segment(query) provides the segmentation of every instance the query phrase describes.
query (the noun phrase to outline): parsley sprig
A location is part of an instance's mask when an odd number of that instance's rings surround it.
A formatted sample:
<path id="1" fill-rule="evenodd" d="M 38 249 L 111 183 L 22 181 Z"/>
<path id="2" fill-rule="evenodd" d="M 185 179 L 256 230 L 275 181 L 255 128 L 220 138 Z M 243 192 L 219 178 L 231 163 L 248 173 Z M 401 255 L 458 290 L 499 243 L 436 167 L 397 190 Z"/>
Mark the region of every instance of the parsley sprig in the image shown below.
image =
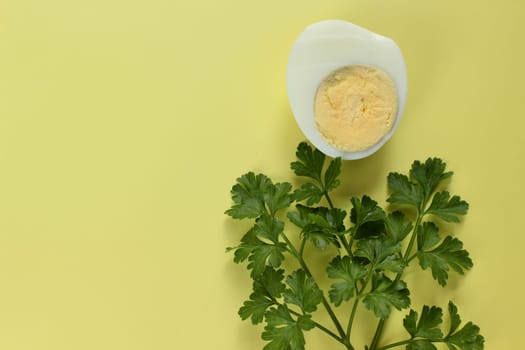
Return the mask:
<path id="1" fill-rule="evenodd" d="M 456 307 L 451 301 L 448 306 L 449 327 L 445 334 L 442 329 L 443 311 L 439 307 L 425 305 L 419 313 L 411 308 L 402 322 L 409 335 L 407 339 L 380 346 L 380 339 L 388 318 L 394 310 L 407 310 L 411 304 L 409 287 L 402 278 L 405 270 L 413 260 L 417 260 L 422 270 L 428 271 L 441 287 L 446 286 L 451 271 L 462 275 L 474 265 L 459 238 L 440 233 L 439 221 L 455 223 L 468 212 L 468 203 L 458 196 L 441 189 L 444 180 L 453 176 L 440 158 L 429 158 L 424 162 L 414 161 L 408 175 L 392 172 L 386 177 L 390 194 L 387 200 L 392 210 L 386 211 L 368 196 L 350 198 L 350 212 L 334 207 L 330 193 L 340 185 L 341 158 L 328 160 L 322 153 L 305 143 L 299 143 L 296 154 L 297 160 L 290 164 L 294 174 L 308 180 L 296 189 L 288 182 L 276 183 L 263 174 L 247 173 L 238 178 L 231 191 L 233 204 L 225 213 L 235 219 L 253 219 L 253 225 L 244 235 L 237 246 L 226 249 L 234 252 L 234 263 L 246 262 L 253 282 L 253 292 L 238 310 L 242 320 L 250 319 L 253 324 L 266 323 L 261 338 L 267 342 L 263 350 L 305 350 L 304 332 L 317 328 L 339 342 L 348 350 L 355 350 L 351 337 L 357 312 L 361 304 L 379 319 L 377 328 L 365 350 L 383 350 L 403 346 L 408 350 L 437 350 L 434 344 L 443 343 L 451 350 L 483 350 L 484 340 L 478 327 L 471 322 L 462 323 Z M 337 253 L 326 267 L 327 276 L 333 282 L 327 290 L 323 290 L 316 281 L 308 265 L 305 250 L 307 243 L 322 251 L 333 244 Z M 314 320 L 313 313 L 320 308 L 325 309 L 333 325 L 323 325 Z M 336 313 L 336 308 L 347 302 L 353 303 L 345 324 Z M 285 229 L 284 217 L 301 232 L 298 237 L 289 238 L 290 231 Z M 283 264 L 285 259 L 295 260 L 299 268 L 287 272 Z"/>

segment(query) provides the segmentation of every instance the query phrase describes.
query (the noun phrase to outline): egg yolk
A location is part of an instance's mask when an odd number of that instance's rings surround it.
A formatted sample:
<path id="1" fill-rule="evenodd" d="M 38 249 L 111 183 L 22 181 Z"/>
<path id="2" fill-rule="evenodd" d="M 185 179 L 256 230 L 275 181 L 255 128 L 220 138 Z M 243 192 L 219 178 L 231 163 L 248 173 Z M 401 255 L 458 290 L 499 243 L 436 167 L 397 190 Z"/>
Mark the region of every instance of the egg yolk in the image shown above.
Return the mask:
<path id="1" fill-rule="evenodd" d="M 371 66 L 356 65 L 340 68 L 324 79 L 318 88 L 314 104 L 314 112 L 316 125 L 321 134 L 329 144 L 341 151 L 352 152 L 362 151 L 368 149 L 377 143 L 391 130 L 396 117 L 398 106 L 398 99 L 396 89 L 390 77 L 383 71 Z"/>

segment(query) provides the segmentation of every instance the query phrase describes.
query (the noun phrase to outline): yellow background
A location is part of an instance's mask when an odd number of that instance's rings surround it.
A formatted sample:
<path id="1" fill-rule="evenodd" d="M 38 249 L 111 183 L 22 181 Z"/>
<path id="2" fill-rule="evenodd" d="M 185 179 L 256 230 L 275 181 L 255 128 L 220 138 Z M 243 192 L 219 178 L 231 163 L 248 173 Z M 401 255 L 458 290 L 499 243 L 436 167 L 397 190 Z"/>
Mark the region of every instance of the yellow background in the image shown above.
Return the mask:
<path id="1" fill-rule="evenodd" d="M 413 160 L 440 155 L 456 173 L 450 188 L 470 202 L 471 210 L 463 224 L 451 228 L 465 244 L 475 262 L 474 269 L 442 291 L 426 274 L 406 277 L 411 282 L 415 307 L 427 302 L 443 305 L 453 298 L 464 320 L 472 320 L 481 326 L 487 349 L 516 349 L 523 345 L 524 284 L 523 279 L 524 153 L 525 9 L 521 1 L 308 0 L 268 1 L 94 0 L 0 0 L 0 348 L 9 350 L 114 349 L 261 349 L 260 329 L 240 320 L 235 312 L 252 287 L 243 266 L 234 265 L 223 249 L 237 242 L 247 225 L 227 219 L 222 213 L 230 205 L 229 190 L 236 177 L 248 170 L 263 171 L 279 182 L 294 180 L 288 168 L 298 142 L 304 140 L 289 111 L 285 87 L 285 68 L 290 47 L 301 30 L 312 22 L 333 18 L 346 19 L 395 39 L 405 55 L 409 77 L 409 95 L 405 114 L 396 135 L 372 158 L 344 163 L 344 186 L 335 201 L 345 207 L 351 195 L 373 194 L 382 204 L 386 196 L 385 176 L 390 171 L 407 171 Z M 315 331 L 308 334 L 308 349 L 339 348 L 328 337 Z M 372 325 L 365 319 L 355 330 L 361 343 L 369 340 Z M 385 341 L 403 337 L 399 321 L 389 323 Z"/>

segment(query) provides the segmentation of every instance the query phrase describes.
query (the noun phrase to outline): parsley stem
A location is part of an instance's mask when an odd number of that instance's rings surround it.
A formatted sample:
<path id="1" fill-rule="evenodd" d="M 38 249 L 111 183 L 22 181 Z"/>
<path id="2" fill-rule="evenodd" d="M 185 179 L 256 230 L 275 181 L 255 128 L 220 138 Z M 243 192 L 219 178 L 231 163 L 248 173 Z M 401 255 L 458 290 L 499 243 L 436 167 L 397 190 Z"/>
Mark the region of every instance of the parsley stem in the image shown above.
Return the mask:
<path id="1" fill-rule="evenodd" d="M 371 267 L 362 285 L 360 290 L 358 292 L 358 288 L 357 283 L 355 285 L 356 295 L 347 327 L 347 336 L 350 340 L 352 328 L 354 321 L 359 301 L 362 295 L 368 284 L 373 273 L 373 269 Z"/>
<path id="2" fill-rule="evenodd" d="M 343 338 L 345 342 L 346 340 L 346 335 L 340 323 L 323 293 L 322 298 L 322 302 L 325 308 L 337 329 L 342 339 Z M 349 343 L 344 342 L 345 346 L 349 349 L 353 350 L 353 346 Z M 308 269 L 304 265 L 305 270 Z M 311 275 L 308 271 L 307 273 Z"/>
<path id="3" fill-rule="evenodd" d="M 325 198 L 326 198 L 328 203 L 330 207 L 331 208 L 333 209 L 334 208 L 333 203 L 329 195 L 328 191 L 324 190 L 324 193 L 323 191 Z"/>
<path id="4" fill-rule="evenodd" d="M 299 262 L 303 261 L 299 253 L 293 244 L 284 232 L 281 232 L 281 235 L 290 249 L 289 250 L 299 261 Z"/>
<path id="5" fill-rule="evenodd" d="M 357 295 L 354 301 L 354 302 L 349 320 L 347 327 L 347 338 L 350 339 L 352 328 L 354 320 L 358 305 L 359 301 L 359 297 Z M 357 283 L 355 286 L 355 287 L 357 291 Z"/>
<path id="6" fill-rule="evenodd" d="M 351 258 L 352 256 L 351 247 L 347 241 L 344 235 L 338 235 L 338 236 L 340 239 L 342 244 L 349 255 Z"/>
<path id="7" fill-rule="evenodd" d="M 385 350 L 391 348 L 401 346 L 409 343 L 413 340 L 409 339 L 407 340 L 401 341 L 393 343 L 377 348 L 377 350 Z"/>
<path id="8" fill-rule="evenodd" d="M 303 237 L 302 242 L 301 240 L 301 245 L 299 253 L 299 255 L 302 259 L 306 243 L 306 238 Z"/>
<path id="9" fill-rule="evenodd" d="M 385 323 L 385 319 L 381 319 L 379 322 L 377 327 L 369 349 L 372 350 L 376 350 L 377 348 L 377 344 L 382 333 Z"/>
<path id="10" fill-rule="evenodd" d="M 417 237 L 417 231 L 425 214 L 425 213 L 419 210 L 418 211 L 418 215 L 410 240 L 403 257 L 406 263 L 408 264 L 409 255 L 411 254 L 413 247 Z M 401 278 L 403 271 L 402 271 L 398 273 L 396 277 L 396 281 L 397 281 Z"/>
<path id="11" fill-rule="evenodd" d="M 345 344 L 343 339 L 342 339 L 339 337 L 334 333 L 325 327 L 318 323 L 314 321 L 313 321 L 316 327 L 323 331 L 333 338 L 342 343 Z"/>
<path id="12" fill-rule="evenodd" d="M 408 258 L 406 262 L 407 262 L 407 264 L 417 257 L 417 255 L 419 254 L 415 253 L 413 255 Z"/>
<path id="13" fill-rule="evenodd" d="M 324 294 L 323 292 L 322 297 L 322 303 L 337 329 L 340 336 L 344 341 L 346 341 L 346 335 L 341 325 Z M 281 232 L 282 237 L 290 248 L 290 252 L 294 255 L 308 276 L 314 279 L 312 274 L 306 263 L 300 254 L 284 232 Z M 345 342 L 345 346 L 350 350 L 353 350 L 353 346 Z"/>

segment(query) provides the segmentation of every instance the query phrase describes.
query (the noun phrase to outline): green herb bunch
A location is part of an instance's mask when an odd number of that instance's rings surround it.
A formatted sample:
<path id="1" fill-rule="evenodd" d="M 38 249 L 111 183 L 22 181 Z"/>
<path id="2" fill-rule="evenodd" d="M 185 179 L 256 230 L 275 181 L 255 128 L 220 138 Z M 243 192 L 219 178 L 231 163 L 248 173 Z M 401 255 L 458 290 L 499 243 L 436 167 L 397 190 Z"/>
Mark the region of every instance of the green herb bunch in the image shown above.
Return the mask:
<path id="1" fill-rule="evenodd" d="M 403 346 L 408 350 L 436 350 L 436 343 L 445 343 L 450 350 L 478 350 L 484 348 L 484 338 L 479 333 L 479 327 L 471 322 L 462 323 L 455 304 L 448 302 L 448 326 L 443 331 L 443 310 L 436 306 L 423 306 L 421 311 L 409 310 L 403 321 L 408 337 L 395 343 L 380 345 L 380 340 L 385 324 L 393 309 L 402 310 L 410 307 L 410 293 L 406 282 L 402 280 L 404 271 L 412 261 L 417 260 L 421 268 L 429 271 L 440 286 L 446 286 L 451 270 L 462 274 L 474 265 L 460 240 L 449 235 L 441 235 L 435 219 L 453 223 L 468 212 L 468 204 L 459 197 L 439 188 L 442 181 L 452 176 L 441 159 L 429 158 L 424 162 L 414 161 L 408 175 L 390 173 L 387 178 L 390 193 L 387 202 L 396 210 L 387 212 L 368 196 L 350 198 L 350 212 L 334 207 L 329 193 L 340 185 L 341 159 L 335 158 L 327 162 L 323 153 L 301 142 L 296 151 L 297 160 L 291 163 L 291 168 L 297 176 L 308 180 L 295 190 L 288 182 L 275 183 L 265 175 L 250 172 L 239 177 L 231 192 L 233 204 L 225 213 L 235 219 L 254 219 L 254 225 L 242 238 L 238 246 L 226 249 L 234 252 L 234 263 L 246 262 L 253 281 L 253 292 L 238 311 L 243 320 L 250 319 L 253 324 L 265 323 L 262 339 L 268 342 L 263 350 L 301 350 L 305 348 L 304 332 L 317 328 L 338 341 L 348 350 L 355 349 L 351 337 L 355 318 L 359 305 L 363 305 L 379 319 L 377 328 L 365 350 L 382 350 Z M 308 243 L 322 250 L 333 244 L 338 252 L 326 268 L 327 277 L 333 282 L 327 292 L 322 290 L 314 278 L 308 265 L 305 249 Z M 334 326 L 324 325 L 314 321 L 312 313 L 320 307 L 325 308 Z M 301 243 L 294 244 L 285 230 L 284 213 L 290 222 L 299 228 L 300 235 L 294 240 Z M 353 303 L 345 324 L 336 314 L 334 309 L 347 302 Z M 298 269 L 286 273 L 282 263 L 285 259 L 295 260 Z"/>

